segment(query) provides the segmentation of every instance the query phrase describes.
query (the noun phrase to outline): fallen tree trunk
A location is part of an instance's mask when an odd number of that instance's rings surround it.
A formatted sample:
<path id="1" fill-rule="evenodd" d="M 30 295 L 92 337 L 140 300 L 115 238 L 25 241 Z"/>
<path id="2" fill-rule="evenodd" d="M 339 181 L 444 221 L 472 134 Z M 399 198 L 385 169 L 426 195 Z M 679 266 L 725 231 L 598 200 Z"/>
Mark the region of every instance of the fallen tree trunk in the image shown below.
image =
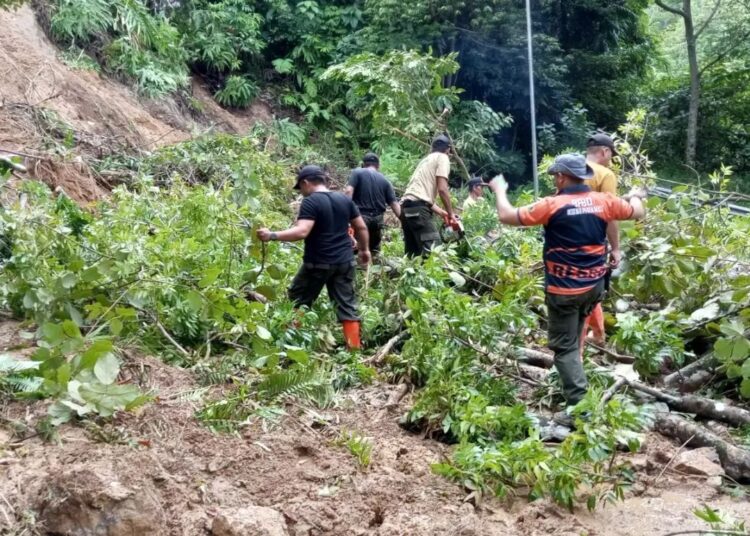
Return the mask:
<path id="1" fill-rule="evenodd" d="M 679 390 L 681 392 L 693 392 L 709 381 L 713 374 L 713 370 L 717 364 L 712 353 L 703 357 L 675 372 L 668 375 L 664 378 L 664 383 L 667 387 Z"/>
<path id="2" fill-rule="evenodd" d="M 676 411 L 694 414 L 703 418 L 717 420 L 739 427 L 750 423 L 750 412 L 741 408 L 729 405 L 725 403 L 694 395 L 676 396 L 666 393 L 658 389 L 636 382 L 628 382 L 629 386 L 638 391 L 648 394 L 665 403 L 672 409 Z"/>
<path id="3" fill-rule="evenodd" d="M 718 453 L 722 466 L 729 477 L 738 481 L 750 481 L 750 452 L 730 444 L 701 426 L 676 415 L 670 414 L 662 414 L 657 417 L 655 424 L 655 429 L 665 435 L 673 438 L 692 447 L 714 447 Z"/>

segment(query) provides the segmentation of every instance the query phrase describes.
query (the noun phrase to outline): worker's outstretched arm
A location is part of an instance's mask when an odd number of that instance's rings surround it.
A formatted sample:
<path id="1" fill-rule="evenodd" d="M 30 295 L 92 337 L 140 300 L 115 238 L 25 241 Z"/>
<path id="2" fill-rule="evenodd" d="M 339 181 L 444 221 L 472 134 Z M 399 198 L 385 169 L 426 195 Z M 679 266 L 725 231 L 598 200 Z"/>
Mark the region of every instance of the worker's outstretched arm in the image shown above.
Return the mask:
<path id="1" fill-rule="evenodd" d="M 512 206 L 507 197 L 508 184 L 500 174 L 489 183 L 489 187 L 495 194 L 497 214 L 500 222 L 507 225 L 518 226 L 522 225 L 518 217 L 518 211 Z"/>
<path id="2" fill-rule="evenodd" d="M 445 177 L 437 176 L 437 186 L 439 195 L 446 212 L 446 216 L 442 216 L 444 217 L 453 218 L 454 214 L 451 201 L 448 179 Z"/>
<path id="3" fill-rule="evenodd" d="M 306 238 L 310 233 L 316 221 L 307 219 L 301 219 L 296 222 L 294 226 L 284 231 L 272 232 L 270 229 L 264 228 L 259 229 L 256 234 L 260 240 L 266 242 L 272 240 L 291 242 L 302 240 Z"/>
<path id="4" fill-rule="evenodd" d="M 352 219 L 350 223 L 354 231 L 357 242 L 360 261 L 363 264 L 368 264 L 371 260 L 371 254 L 369 250 L 369 235 L 366 224 L 361 216 L 357 216 L 356 218 Z"/>
<path id="5" fill-rule="evenodd" d="M 344 194 L 351 198 L 353 197 L 354 187 L 351 185 L 347 185 L 344 190 Z"/>

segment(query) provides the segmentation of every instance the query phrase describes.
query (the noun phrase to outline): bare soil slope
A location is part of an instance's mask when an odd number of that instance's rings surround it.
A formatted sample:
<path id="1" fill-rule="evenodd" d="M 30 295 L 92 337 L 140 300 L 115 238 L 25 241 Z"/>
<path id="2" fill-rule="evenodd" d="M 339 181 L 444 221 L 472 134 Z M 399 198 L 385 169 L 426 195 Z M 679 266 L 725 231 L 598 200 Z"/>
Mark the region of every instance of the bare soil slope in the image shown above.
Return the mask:
<path id="1" fill-rule="evenodd" d="M 523 497 L 506 503 L 487 497 L 478 507 L 464 501 L 467 492 L 430 472 L 430 465 L 447 457 L 451 447 L 404 431 L 397 422 L 410 400 L 391 410 L 382 408 L 395 386 L 381 384 L 343 394 L 333 410 L 315 411 L 291 404 L 278 422 L 255 419 L 238 435 L 215 435 L 193 417 L 201 401 L 219 394 L 201 389 L 191 372 L 173 368 L 152 357 L 130 357 L 123 375 L 159 396 L 136 415 L 122 413 L 113 423 L 102 426 L 87 424 L 62 426 L 58 443 L 46 443 L 33 433 L 33 422 L 45 411 L 42 402 L 11 402 L 0 409 L 0 534 L 130 535 L 147 534 L 194 536 L 212 534 L 256 534 L 241 527 L 227 533 L 222 522 L 249 516 L 248 507 L 261 507 L 249 520 L 265 527 L 259 534 L 330 535 L 491 536 L 583 535 L 606 536 L 663 535 L 674 531 L 707 528 L 690 513 L 704 503 L 750 519 L 750 504 L 723 496 L 702 477 L 689 476 L 670 470 L 659 478 L 659 474 L 678 449 L 658 436 L 651 437 L 645 452 L 634 457 L 633 464 L 640 469 L 638 482 L 624 503 L 599 508 L 593 515 L 583 510 L 570 513 L 544 501 L 529 504 Z M 369 436 L 374 446 L 371 466 L 365 470 L 336 439 L 346 430 Z M 0 325 L 0 351 L 17 347 L 20 342 L 15 324 Z"/>
<path id="2" fill-rule="evenodd" d="M 82 202 L 91 201 L 105 194 L 109 184 L 100 177 L 93 176 L 83 158 L 49 159 L 43 153 L 48 148 L 51 134 L 61 138 L 68 136 L 63 130 L 72 129 L 72 140 L 65 140 L 66 145 L 74 144 L 73 155 L 97 158 L 123 152 L 151 151 L 161 146 L 185 140 L 198 133 L 209 130 L 244 133 L 257 121 L 268 121 L 272 119 L 271 107 L 259 100 L 246 110 L 239 112 L 230 112 L 220 107 L 199 80 L 193 80 L 191 90 L 192 98 L 201 112 L 192 111 L 173 99 L 149 101 L 138 95 L 129 87 L 94 71 L 71 68 L 60 59 L 60 51 L 48 39 L 30 7 L 25 6 L 15 11 L 0 10 L 0 146 L 0 153 L 16 151 L 45 156 L 43 160 L 28 161 L 32 175 L 55 188 L 59 186 L 70 196 Z"/>

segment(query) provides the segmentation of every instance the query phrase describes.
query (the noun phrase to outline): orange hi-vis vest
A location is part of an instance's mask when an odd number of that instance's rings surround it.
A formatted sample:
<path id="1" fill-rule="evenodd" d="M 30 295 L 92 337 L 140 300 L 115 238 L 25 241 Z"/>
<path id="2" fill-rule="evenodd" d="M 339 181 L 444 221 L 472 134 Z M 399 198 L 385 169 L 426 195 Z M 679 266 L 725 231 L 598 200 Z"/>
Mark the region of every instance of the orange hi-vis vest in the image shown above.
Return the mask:
<path id="1" fill-rule="evenodd" d="M 517 209 L 519 222 L 524 226 L 543 225 L 545 229 L 544 260 L 545 268 L 545 286 L 548 293 L 562 295 L 577 295 L 591 290 L 606 275 L 606 228 L 609 221 L 631 219 L 634 209 L 629 203 L 611 194 L 593 192 L 584 184 L 563 189 L 557 195 L 544 198 L 534 204 Z"/>

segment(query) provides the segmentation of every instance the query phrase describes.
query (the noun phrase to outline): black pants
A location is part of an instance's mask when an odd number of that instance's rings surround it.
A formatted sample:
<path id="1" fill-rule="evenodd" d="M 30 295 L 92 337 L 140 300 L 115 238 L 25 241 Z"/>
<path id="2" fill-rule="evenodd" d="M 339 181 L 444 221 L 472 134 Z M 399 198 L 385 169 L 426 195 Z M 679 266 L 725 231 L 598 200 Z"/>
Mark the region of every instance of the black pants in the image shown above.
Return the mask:
<path id="1" fill-rule="evenodd" d="M 439 233 L 435 225 L 433 218 L 433 214 L 429 204 L 423 201 L 413 201 L 407 200 L 402 203 L 401 220 L 406 255 L 412 257 L 419 255 L 428 255 L 431 249 L 441 242 Z"/>
<path id="2" fill-rule="evenodd" d="M 340 265 L 316 265 L 305 263 L 300 269 L 294 278 L 288 290 L 288 296 L 294 303 L 296 307 L 305 306 L 310 307 L 318 297 L 323 287 L 327 287 L 329 297 L 335 304 L 338 321 L 349 320 L 359 320 L 357 313 L 357 303 L 354 288 L 355 264 L 351 263 Z"/>
<path id="3" fill-rule="evenodd" d="M 559 375 L 567 405 L 575 405 L 585 396 L 587 389 L 587 381 L 580 358 L 580 341 L 586 319 L 593 310 L 596 304 L 603 300 L 605 293 L 605 283 L 602 279 L 594 288 L 583 294 L 575 295 L 566 295 L 546 294 L 546 301 L 548 312 L 548 347 L 555 352 L 554 363 Z"/>
<path id="4" fill-rule="evenodd" d="M 382 230 L 384 226 L 384 219 L 383 214 L 377 215 L 370 215 L 362 213 L 363 219 L 367 226 L 369 237 L 369 248 L 374 257 L 379 253 L 382 239 Z"/>

